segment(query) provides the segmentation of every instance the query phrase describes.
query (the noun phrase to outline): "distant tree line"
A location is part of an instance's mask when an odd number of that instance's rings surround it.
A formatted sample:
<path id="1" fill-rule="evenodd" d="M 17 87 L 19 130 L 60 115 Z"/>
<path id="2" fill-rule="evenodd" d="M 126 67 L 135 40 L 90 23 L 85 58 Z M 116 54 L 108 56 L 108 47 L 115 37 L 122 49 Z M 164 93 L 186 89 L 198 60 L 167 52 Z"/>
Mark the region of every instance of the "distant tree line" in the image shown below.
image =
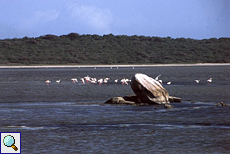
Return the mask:
<path id="1" fill-rule="evenodd" d="M 0 40 L 0 65 L 15 65 L 54 64 L 153 64 L 160 63 L 164 64 L 169 63 L 230 63 L 230 38 L 218 38 L 220 39 L 213 38 L 200 40 L 180 38 L 174 39 L 170 37 L 163 38 L 159 37 L 139 36 L 136 35 L 132 36 L 110 34 L 101 36 L 97 35 L 80 35 L 76 33 L 69 33 L 71 34 L 59 36 L 53 35 L 48 35 L 32 38 L 25 37 L 20 39 L 6 39 Z"/>

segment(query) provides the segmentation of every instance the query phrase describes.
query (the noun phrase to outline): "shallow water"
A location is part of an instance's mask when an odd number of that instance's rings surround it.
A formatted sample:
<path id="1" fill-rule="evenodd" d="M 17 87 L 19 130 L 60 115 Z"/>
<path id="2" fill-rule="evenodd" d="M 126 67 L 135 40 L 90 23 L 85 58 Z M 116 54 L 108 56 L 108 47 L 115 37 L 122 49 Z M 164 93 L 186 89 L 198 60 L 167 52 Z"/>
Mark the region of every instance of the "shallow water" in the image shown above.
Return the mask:
<path id="1" fill-rule="evenodd" d="M 222 107 L 213 106 L 218 102 L 222 101 L 227 104 L 230 104 L 230 66 L 158 66 L 154 67 L 134 67 L 115 68 L 106 67 L 96 68 L 92 67 L 84 68 L 22 68 L 0 69 L 0 132 L 21 132 L 22 136 L 21 143 L 22 153 L 229 153 L 230 149 L 230 117 L 229 119 L 230 106 Z M 114 79 L 131 78 L 137 72 L 146 74 L 154 78 L 160 74 L 163 81 L 163 86 L 168 90 L 170 95 L 181 97 L 183 101 L 179 104 L 171 104 L 175 107 L 171 109 L 167 109 L 157 106 L 127 106 L 103 105 L 104 102 L 111 97 L 128 95 L 133 93 L 130 86 L 114 83 Z M 110 77 L 108 85 L 97 85 L 77 83 L 72 83 L 70 79 L 83 77 L 87 75 L 98 78 Z M 213 78 L 213 83 L 208 83 L 205 81 L 211 77 Z M 45 82 L 48 79 L 52 81 L 48 87 Z M 195 78 L 201 80 L 199 84 L 194 83 Z M 165 84 L 169 81 L 173 82 L 170 86 Z M 60 85 L 54 81 L 61 79 Z"/>

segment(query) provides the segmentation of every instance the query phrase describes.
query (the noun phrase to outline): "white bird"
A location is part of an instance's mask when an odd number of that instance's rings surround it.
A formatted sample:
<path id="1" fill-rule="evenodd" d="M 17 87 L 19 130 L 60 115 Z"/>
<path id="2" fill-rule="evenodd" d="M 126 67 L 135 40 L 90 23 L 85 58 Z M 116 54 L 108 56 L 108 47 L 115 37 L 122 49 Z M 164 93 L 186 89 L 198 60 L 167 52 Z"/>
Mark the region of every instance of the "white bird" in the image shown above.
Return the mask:
<path id="1" fill-rule="evenodd" d="M 128 82 L 131 80 L 125 78 L 121 79 L 121 81 L 122 85 L 128 85 Z"/>
<path id="2" fill-rule="evenodd" d="M 72 80 L 72 83 L 75 83 L 79 81 L 75 78 L 70 79 Z"/>
<path id="3" fill-rule="evenodd" d="M 91 78 L 90 82 L 93 84 L 97 84 L 97 79 L 95 78 Z"/>
<path id="4" fill-rule="evenodd" d="M 118 81 L 118 79 L 115 79 L 114 82 L 117 83 Z"/>
<path id="5" fill-rule="evenodd" d="M 199 80 L 195 80 L 196 83 L 199 83 L 201 81 Z"/>
<path id="6" fill-rule="evenodd" d="M 107 80 L 107 81 L 111 79 L 107 77 L 107 78 L 104 79 Z"/>
<path id="7" fill-rule="evenodd" d="M 110 78 L 105 78 L 103 81 L 104 84 L 107 84 L 109 79 Z"/>
<path id="8" fill-rule="evenodd" d="M 85 76 L 84 78 L 87 83 L 90 82 L 90 78 L 92 77 L 89 77 L 89 75 Z"/>
<path id="9" fill-rule="evenodd" d="M 161 84 L 164 82 L 161 80 L 156 80 Z"/>
<path id="10" fill-rule="evenodd" d="M 97 81 L 93 80 L 91 80 L 90 83 L 93 84 L 97 84 Z"/>
<path id="11" fill-rule="evenodd" d="M 166 83 L 169 85 L 172 83 L 170 81 Z"/>
<path id="12" fill-rule="evenodd" d="M 158 81 L 160 76 L 161 76 L 161 74 L 159 75 L 154 79 Z"/>
<path id="13" fill-rule="evenodd" d="M 162 74 L 158 75 L 155 79 L 157 81 L 161 84 L 164 82 L 161 80 L 159 80 L 159 78 L 161 75 Z"/>
<path id="14" fill-rule="evenodd" d="M 46 80 L 46 84 L 48 85 L 52 82 L 50 80 Z"/>
<path id="15" fill-rule="evenodd" d="M 61 81 L 61 79 L 55 81 L 59 84 Z"/>
<path id="16" fill-rule="evenodd" d="M 84 85 L 85 83 L 84 78 L 80 78 L 80 80 L 81 80 Z"/>
<path id="17" fill-rule="evenodd" d="M 100 86 L 103 82 L 103 79 L 101 77 L 100 80 L 99 78 L 97 82 L 99 83 Z"/>
<path id="18" fill-rule="evenodd" d="M 212 78 L 210 78 L 206 81 L 209 83 L 213 82 L 212 81 Z"/>

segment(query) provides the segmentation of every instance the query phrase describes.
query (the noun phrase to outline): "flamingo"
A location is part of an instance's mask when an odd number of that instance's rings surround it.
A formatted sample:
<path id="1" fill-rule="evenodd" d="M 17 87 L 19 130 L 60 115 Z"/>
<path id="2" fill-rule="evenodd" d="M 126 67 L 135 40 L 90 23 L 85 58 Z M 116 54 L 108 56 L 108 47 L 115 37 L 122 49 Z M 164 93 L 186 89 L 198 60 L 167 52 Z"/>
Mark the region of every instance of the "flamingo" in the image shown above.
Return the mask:
<path id="1" fill-rule="evenodd" d="M 90 83 L 93 84 L 97 84 L 97 81 L 93 80 L 91 80 Z"/>
<path id="2" fill-rule="evenodd" d="M 130 79 L 126 79 L 127 84 L 128 82 L 132 82 L 131 81 Z"/>
<path id="3" fill-rule="evenodd" d="M 209 83 L 213 82 L 212 81 L 212 78 L 210 78 L 206 81 Z"/>
<path id="4" fill-rule="evenodd" d="M 97 82 L 99 83 L 100 86 L 103 82 L 103 79 L 101 77 L 100 80 L 99 78 Z"/>
<path id="5" fill-rule="evenodd" d="M 129 79 L 127 79 L 123 78 L 122 80 L 121 78 L 122 85 L 126 85 L 124 84 L 128 85 Z"/>
<path id="6" fill-rule="evenodd" d="M 103 83 L 106 84 L 109 82 L 107 81 L 111 79 L 107 77 L 105 79 L 104 77 Z"/>
<path id="7" fill-rule="evenodd" d="M 125 84 L 125 78 L 124 78 L 119 81 L 123 84 Z"/>
<path id="8" fill-rule="evenodd" d="M 93 84 L 97 84 L 97 79 L 95 78 L 91 78 L 90 82 Z"/>
<path id="9" fill-rule="evenodd" d="M 108 82 L 108 78 L 105 78 L 103 81 L 103 83 L 107 84 Z"/>
<path id="10" fill-rule="evenodd" d="M 115 79 L 114 82 L 117 83 L 118 81 L 118 79 Z"/>
<path id="11" fill-rule="evenodd" d="M 75 83 L 79 81 L 75 78 L 70 79 L 72 80 L 72 83 Z"/>
<path id="12" fill-rule="evenodd" d="M 81 80 L 84 85 L 85 83 L 84 78 L 79 79 Z"/>
<path id="13" fill-rule="evenodd" d="M 48 85 L 52 82 L 50 80 L 46 80 L 46 84 Z"/>
<path id="14" fill-rule="evenodd" d="M 85 76 L 84 79 L 85 79 L 87 83 L 91 81 L 90 80 L 91 76 L 90 78 L 89 75 Z"/>
<path id="15" fill-rule="evenodd" d="M 111 79 L 107 77 L 107 78 L 104 79 L 108 81 L 109 79 Z"/>

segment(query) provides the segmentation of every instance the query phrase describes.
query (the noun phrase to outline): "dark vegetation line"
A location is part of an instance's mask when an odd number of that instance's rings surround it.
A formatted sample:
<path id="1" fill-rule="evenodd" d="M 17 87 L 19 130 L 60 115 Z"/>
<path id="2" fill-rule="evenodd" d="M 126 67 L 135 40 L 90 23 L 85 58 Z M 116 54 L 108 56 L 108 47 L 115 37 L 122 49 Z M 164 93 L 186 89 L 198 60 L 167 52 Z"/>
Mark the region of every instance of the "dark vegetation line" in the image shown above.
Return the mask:
<path id="1" fill-rule="evenodd" d="M 32 38 L 25 37 L 20 39 L 8 39 L 0 40 L 0 65 L 24 65 L 47 64 L 156 64 L 163 63 L 161 64 L 178 63 L 230 63 L 230 38 L 218 38 L 220 39 L 213 38 L 200 40 L 180 38 L 174 39 L 169 37 L 165 38 L 156 37 L 116 35 L 111 34 L 102 36 L 96 35 L 80 35 L 76 33 L 69 33 L 71 34 L 59 36 L 53 35 L 48 35 Z"/>

